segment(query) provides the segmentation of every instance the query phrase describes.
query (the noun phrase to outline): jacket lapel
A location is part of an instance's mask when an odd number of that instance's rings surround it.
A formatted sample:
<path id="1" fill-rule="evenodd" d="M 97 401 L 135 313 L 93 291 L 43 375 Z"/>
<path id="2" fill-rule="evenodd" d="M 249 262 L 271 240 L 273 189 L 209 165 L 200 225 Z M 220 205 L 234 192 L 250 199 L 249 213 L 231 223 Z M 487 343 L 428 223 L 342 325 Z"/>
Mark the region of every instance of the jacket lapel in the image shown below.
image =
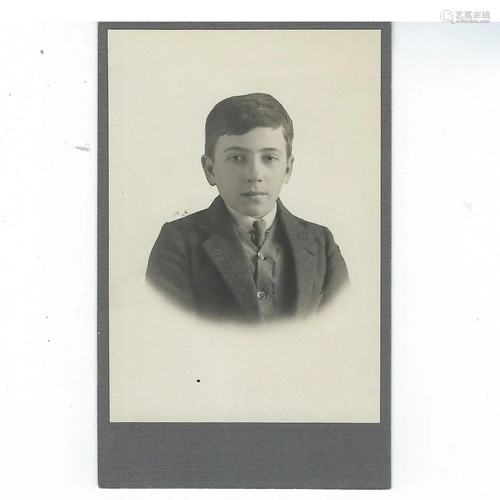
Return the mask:
<path id="1" fill-rule="evenodd" d="M 282 226 L 288 240 L 292 255 L 296 281 L 296 286 L 295 313 L 297 317 L 303 316 L 307 313 L 314 279 L 317 275 L 317 260 L 318 246 L 315 240 L 302 226 L 298 221 L 283 205 L 278 198 L 278 212 Z"/>
<path id="2" fill-rule="evenodd" d="M 245 317 L 252 323 L 264 321 L 257 298 L 257 292 L 250 267 L 247 263 L 245 254 L 230 215 L 223 201 L 219 195 L 214 201 L 199 222 L 199 226 L 205 231 L 211 235 L 202 245 L 206 253 L 217 268 L 225 283 Z"/>

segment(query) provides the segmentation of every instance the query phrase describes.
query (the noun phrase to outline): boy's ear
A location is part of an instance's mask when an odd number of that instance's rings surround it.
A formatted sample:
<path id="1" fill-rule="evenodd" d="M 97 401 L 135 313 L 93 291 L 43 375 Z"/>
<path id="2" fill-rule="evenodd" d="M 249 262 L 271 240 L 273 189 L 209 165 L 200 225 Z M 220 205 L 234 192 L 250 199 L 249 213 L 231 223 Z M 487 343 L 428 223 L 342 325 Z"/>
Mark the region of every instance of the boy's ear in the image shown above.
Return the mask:
<path id="1" fill-rule="evenodd" d="M 293 170 L 294 158 L 291 154 L 287 161 L 287 165 L 285 173 L 284 183 L 288 183 Z"/>
<path id="2" fill-rule="evenodd" d="M 208 182 L 211 186 L 215 186 L 216 185 L 215 176 L 213 170 L 214 166 L 212 160 L 206 155 L 201 156 L 201 161 L 202 165 L 206 178 Z"/>

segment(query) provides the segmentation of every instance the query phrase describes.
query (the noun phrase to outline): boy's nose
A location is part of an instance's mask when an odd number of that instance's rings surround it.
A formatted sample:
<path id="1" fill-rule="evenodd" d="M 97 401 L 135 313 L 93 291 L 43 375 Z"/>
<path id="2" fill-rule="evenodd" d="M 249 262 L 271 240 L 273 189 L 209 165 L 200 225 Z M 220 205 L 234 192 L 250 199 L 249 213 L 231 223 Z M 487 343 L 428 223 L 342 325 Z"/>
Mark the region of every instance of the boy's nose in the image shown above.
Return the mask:
<path id="1" fill-rule="evenodd" d="M 263 166 L 260 158 L 253 158 L 249 160 L 246 171 L 246 177 L 248 182 L 261 182 L 263 177 Z"/>

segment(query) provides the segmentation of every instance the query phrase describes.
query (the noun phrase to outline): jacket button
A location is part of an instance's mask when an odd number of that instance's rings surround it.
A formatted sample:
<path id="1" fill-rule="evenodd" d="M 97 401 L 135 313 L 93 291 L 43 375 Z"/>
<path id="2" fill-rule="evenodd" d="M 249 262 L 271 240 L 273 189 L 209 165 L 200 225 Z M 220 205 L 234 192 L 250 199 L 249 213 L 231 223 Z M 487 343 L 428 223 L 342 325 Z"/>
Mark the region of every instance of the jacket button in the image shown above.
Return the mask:
<path id="1" fill-rule="evenodd" d="M 266 297 L 266 293 L 262 291 L 258 291 L 257 293 L 257 297 L 260 299 L 264 299 Z"/>
<path id="2" fill-rule="evenodd" d="M 263 260 L 265 260 L 264 255 L 263 257 L 262 253 L 259 252 L 257 255 L 258 259 L 262 261 Z"/>

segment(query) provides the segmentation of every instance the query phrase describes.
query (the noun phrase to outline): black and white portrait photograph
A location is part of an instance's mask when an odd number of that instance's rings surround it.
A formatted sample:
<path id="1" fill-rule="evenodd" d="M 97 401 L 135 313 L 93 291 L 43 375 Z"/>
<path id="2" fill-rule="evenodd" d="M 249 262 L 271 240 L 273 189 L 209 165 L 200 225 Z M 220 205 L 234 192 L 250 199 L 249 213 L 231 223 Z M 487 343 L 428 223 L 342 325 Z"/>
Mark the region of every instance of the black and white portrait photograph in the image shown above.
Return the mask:
<path id="1" fill-rule="evenodd" d="M 115 422 L 278 422 L 376 423 L 380 421 L 381 133 L 381 30 L 142 30 L 108 30 L 109 167 L 109 281 L 110 421 Z"/>
<path id="2" fill-rule="evenodd" d="M 460 12 L 453 6 L 316 3 L 154 2 L 50 6 L 51 1 L 37 4 L 8 3 L 1 32 L 2 72 L 0 83 L 1 232 L 0 263 L 2 279 L 0 425 L 1 468 L 0 498 L 25 500 L 163 498 L 170 500 L 331 497 L 339 500 L 388 494 L 396 500 L 457 497 L 497 500 L 500 451 L 498 248 L 500 157 L 498 130 L 500 75 L 498 12 L 486 5 Z"/>

